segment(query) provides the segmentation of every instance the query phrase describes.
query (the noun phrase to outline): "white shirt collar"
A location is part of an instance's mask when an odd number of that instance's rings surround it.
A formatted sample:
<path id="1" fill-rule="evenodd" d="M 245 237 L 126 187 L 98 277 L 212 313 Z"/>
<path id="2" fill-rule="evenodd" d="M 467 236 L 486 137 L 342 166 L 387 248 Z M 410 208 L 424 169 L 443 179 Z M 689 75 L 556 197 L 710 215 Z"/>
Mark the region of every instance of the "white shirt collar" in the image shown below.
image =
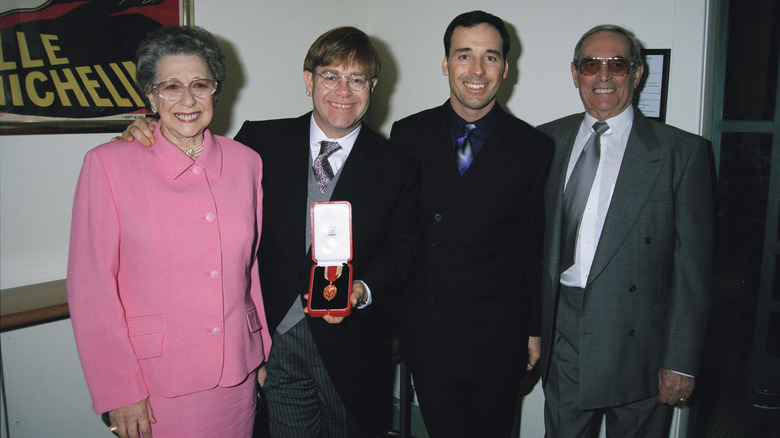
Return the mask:
<path id="1" fill-rule="evenodd" d="M 362 124 L 345 136 L 337 139 L 328 138 L 316 123 L 312 115 L 310 122 L 310 146 L 314 159 L 319 154 L 320 148 L 320 142 L 324 140 L 331 141 L 337 141 L 343 150 L 345 157 L 348 156 L 352 149 L 362 127 Z"/>
<path id="2" fill-rule="evenodd" d="M 629 105 L 622 113 L 606 120 L 611 132 L 610 134 L 615 136 L 618 138 L 624 138 L 625 134 L 629 131 L 632 126 L 634 114 L 633 105 Z M 593 125 L 598 120 L 586 112 L 580 129 L 580 135 L 589 136 L 589 132 Z"/>

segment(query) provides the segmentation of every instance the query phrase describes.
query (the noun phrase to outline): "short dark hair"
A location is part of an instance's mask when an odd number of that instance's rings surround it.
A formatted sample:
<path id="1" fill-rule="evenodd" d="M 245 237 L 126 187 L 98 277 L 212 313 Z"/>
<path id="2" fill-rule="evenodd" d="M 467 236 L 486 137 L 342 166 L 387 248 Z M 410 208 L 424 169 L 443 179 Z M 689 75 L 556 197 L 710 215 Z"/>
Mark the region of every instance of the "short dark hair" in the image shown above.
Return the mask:
<path id="1" fill-rule="evenodd" d="M 354 27 L 345 26 L 329 30 L 317 38 L 308 50 L 304 62 L 304 70 L 314 72 L 317 66 L 350 64 L 355 63 L 365 70 L 365 74 L 372 79 L 378 77 L 381 67 L 379 55 L 366 34 L 362 31 Z"/>
<path id="2" fill-rule="evenodd" d="M 575 65 L 580 61 L 582 45 L 587 38 L 599 32 L 611 32 L 619 34 L 623 36 L 629 41 L 630 47 L 630 62 L 638 66 L 643 64 L 641 53 L 642 45 L 634 35 L 634 34 L 625 28 L 617 25 L 603 24 L 592 28 L 582 35 L 575 47 L 574 52 L 573 61 Z"/>
<path id="3" fill-rule="evenodd" d="M 191 55 L 200 57 L 206 64 L 212 79 L 218 82 L 218 86 L 215 95 L 219 92 L 226 77 L 226 70 L 224 57 L 215 38 L 211 33 L 200 27 L 178 26 L 166 26 L 151 31 L 141 43 L 136 52 L 136 82 L 141 92 L 145 95 L 152 92 L 158 69 L 158 61 L 164 56 Z"/>
<path id="4" fill-rule="evenodd" d="M 445 52 L 445 56 L 449 57 L 450 46 L 453 32 L 458 27 L 463 27 L 470 28 L 485 23 L 495 28 L 498 32 L 502 40 L 502 55 L 505 60 L 510 48 L 510 41 L 508 32 L 502 19 L 489 13 L 480 10 L 476 10 L 458 15 L 448 26 L 445 32 L 443 40 Z"/>

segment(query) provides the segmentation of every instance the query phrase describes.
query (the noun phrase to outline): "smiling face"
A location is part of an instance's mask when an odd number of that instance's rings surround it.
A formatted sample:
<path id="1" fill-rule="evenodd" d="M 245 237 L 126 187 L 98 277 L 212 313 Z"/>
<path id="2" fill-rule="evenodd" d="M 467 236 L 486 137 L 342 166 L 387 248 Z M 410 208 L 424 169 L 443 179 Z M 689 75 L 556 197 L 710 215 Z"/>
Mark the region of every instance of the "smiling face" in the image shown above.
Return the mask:
<path id="1" fill-rule="evenodd" d="M 631 104 L 635 90 L 638 85 L 643 73 L 643 64 L 632 68 L 626 76 L 615 76 L 610 73 L 607 65 L 602 64 L 600 69 L 596 75 L 590 76 L 583 75 L 577 71 L 576 65 L 572 62 L 571 69 L 575 87 L 577 87 L 586 112 L 597 119 L 603 121 L 620 114 Z M 630 43 L 627 38 L 620 34 L 608 31 L 602 31 L 589 36 L 583 43 L 581 49 L 581 59 L 588 58 L 607 58 L 620 57 L 630 60 Z"/>
<path id="2" fill-rule="evenodd" d="M 367 75 L 362 68 L 353 62 L 347 65 L 336 66 L 332 65 L 316 67 L 314 75 L 311 71 L 304 71 L 304 78 L 307 94 L 312 96 L 313 104 L 313 117 L 318 126 L 329 138 L 336 139 L 344 137 L 359 126 L 369 107 L 373 89 L 377 82 L 376 78 L 368 80 L 366 85 L 361 91 L 353 91 L 342 77 L 335 89 L 329 89 L 323 86 L 320 75 L 326 73 L 330 73 L 337 76 Z"/>
<path id="3" fill-rule="evenodd" d="M 185 85 L 185 89 L 181 97 L 175 101 L 167 101 L 154 92 L 147 95 L 153 107 L 157 109 L 160 115 L 161 131 L 164 137 L 176 145 L 185 149 L 198 146 L 203 142 L 203 132 L 212 120 L 214 105 L 214 95 L 207 98 L 195 98 L 186 86 L 194 79 L 211 78 L 206 64 L 200 57 L 192 55 L 176 55 L 161 57 L 157 64 L 157 74 L 155 83 L 167 80 L 176 80 Z"/>
<path id="4" fill-rule="evenodd" d="M 503 79 L 507 77 L 508 65 L 502 55 L 502 40 L 498 31 L 492 26 L 486 23 L 482 23 L 471 27 L 456 27 L 452 33 L 449 54 L 442 62 L 442 71 L 449 79 L 451 103 L 456 113 L 466 121 L 475 121 L 489 112 L 495 104 L 495 98 Z"/>

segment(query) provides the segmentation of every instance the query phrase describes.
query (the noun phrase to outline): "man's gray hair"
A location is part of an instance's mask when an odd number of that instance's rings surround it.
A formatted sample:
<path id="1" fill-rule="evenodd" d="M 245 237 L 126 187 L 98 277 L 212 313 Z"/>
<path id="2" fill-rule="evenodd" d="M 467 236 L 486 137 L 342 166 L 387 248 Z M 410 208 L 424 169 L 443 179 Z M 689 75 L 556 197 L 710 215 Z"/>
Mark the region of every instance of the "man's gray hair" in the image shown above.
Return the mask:
<path id="1" fill-rule="evenodd" d="M 582 35 L 575 47 L 573 61 L 575 65 L 581 60 L 581 49 L 584 41 L 589 37 L 597 33 L 605 31 L 616 33 L 622 35 L 628 39 L 630 46 L 630 62 L 638 66 L 643 64 L 641 53 L 642 45 L 634 35 L 634 34 L 623 27 L 609 24 L 602 24 L 594 27 Z"/>

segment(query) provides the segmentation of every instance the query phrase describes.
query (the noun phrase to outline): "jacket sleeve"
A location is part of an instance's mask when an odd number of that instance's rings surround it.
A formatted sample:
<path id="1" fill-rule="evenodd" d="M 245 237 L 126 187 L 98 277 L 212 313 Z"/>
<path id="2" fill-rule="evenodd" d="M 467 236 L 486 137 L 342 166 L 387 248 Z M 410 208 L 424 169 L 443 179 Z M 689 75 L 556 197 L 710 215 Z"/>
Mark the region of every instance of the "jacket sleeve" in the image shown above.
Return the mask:
<path id="1" fill-rule="evenodd" d="M 418 164 L 410 162 L 408 166 L 408 171 L 404 172 L 405 178 L 394 202 L 394 209 L 387 235 L 377 254 L 372 260 L 362 271 L 359 279 L 365 282 L 372 291 L 379 290 L 400 291 L 408 280 L 414 275 L 419 267 L 422 251 L 422 224 L 419 200 L 420 186 L 420 172 Z M 374 294 L 372 299 L 375 305 L 386 305 L 381 296 Z M 390 302 L 397 297 L 397 292 L 391 295 Z"/>
<path id="2" fill-rule="evenodd" d="M 523 239 L 527 243 L 522 250 L 523 262 L 527 284 L 523 285 L 528 291 L 528 301 L 530 305 L 529 316 L 529 336 L 541 336 L 541 330 L 542 307 L 541 303 L 542 285 L 542 266 L 545 220 L 544 195 L 544 189 L 547 179 L 552 159 L 554 146 L 552 141 L 546 137 L 539 140 L 541 151 L 539 158 L 538 172 L 527 194 L 526 206 L 522 220 L 523 232 Z"/>
<path id="3" fill-rule="evenodd" d="M 73 208 L 67 278 L 67 294 L 76 343 L 86 381 L 92 397 L 94 410 L 99 413 L 126 406 L 144 399 L 149 395 L 141 374 L 141 370 L 129 338 L 124 311 L 119 295 L 117 284 L 119 265 L 120 225 L 110 179 L 98 152 L 93 150 L 87 153 L 77 184 Z"/>
<path id="4" fill-rule="evenodd" d="M 262 326 L 260 333 L 262 338 L 264 357 L 264 361 L 268 360 L 272 341 L 271 337 L 271 333 L 268 327 L 265 309 L 261 291 L 261 286 L 259 278 L 258 259 L 255 255 L 252 259 L 250 270 L 250 292 L 252 299 L 255 304 Z M 256 200 L 256 239 L 254 243 L 252 254 L 257 254 L 262 230 L 263 199 L 262 180 L 262 160 L 258 159 L 258 167 L 259 176 L 257 185 Z"/>
<path id="5" fill-rule="evenodd" d="M 661 363 L 664 368 L 693 376 L 697 373 L 706 326 L 712 287 L 713 216 L 713 195 L 708 142 L 695 136 L 692 148 L 682 149 L 690 152 L 680 157 L 680 176 L 675 180 L 674 203 L 675 241 L 669 299 L 669 308 L 664 339 L 664 356 Z"/>

